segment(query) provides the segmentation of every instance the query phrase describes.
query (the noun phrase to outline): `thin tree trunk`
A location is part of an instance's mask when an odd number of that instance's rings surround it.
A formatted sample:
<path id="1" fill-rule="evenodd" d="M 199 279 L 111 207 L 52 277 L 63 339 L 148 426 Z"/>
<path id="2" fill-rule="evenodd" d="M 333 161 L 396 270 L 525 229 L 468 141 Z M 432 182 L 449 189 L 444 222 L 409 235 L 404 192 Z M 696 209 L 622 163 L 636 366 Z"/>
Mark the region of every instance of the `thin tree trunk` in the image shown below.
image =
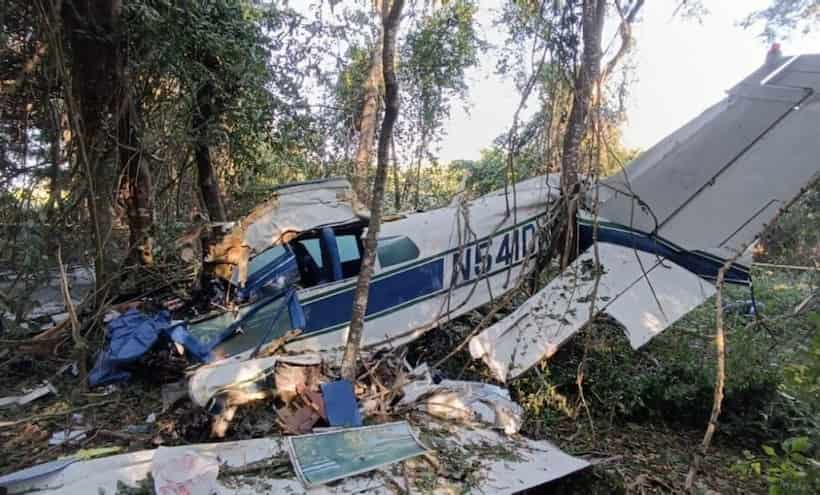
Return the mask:
<path id="1" fill-rule="evenodd" d="M 685 481 L 685 489 L 688 491 L 692 489 L 695 477 L 701 462 L 705 456 L 711 443 L 712 438 L 716 430 L 719 416 L 721 412 L 724 393 L 725 375 L 725 334 L 724 329 L 722 295 L 725 282 L 725 273 L 732 265 L 736 257 L 727 261 L 719 270 L 716 285 L 717 289 L 715 302 L 716 314 L 716 333 L 715 337 L 716 357 L 716 381 L 714 390 L 713 405 L 709 420 L 700 449 L 695 454 Z"/>
<path id="2" fill-rule="evenodd" d="M 367 205 L 368 195 L 368 173 L 373 151 L 379 110 L 380 90 L 383 81 L 382 50 L 384 30 L 380 30 L 371 52 L 371 61 L 367 79 L 365 83 L 359 128 L 359 138 L 354 163 L 353 187 L 360 201 Z M 382 0 L 375 0 L 374 5 L 374 12 L 377 17 L 382 18 Z"/>
<path id="3" fill-rule="evenodd" d="M 73 94 L 67 98 L 75 98 L 79 104 L 68 111 L 79 111 L 79 122 L 75 132 L 79 135 L 80 159 L 88 186 L 88 206 L 95 246 L 95 263 L 97 294 L 97 303 L 101 305 L 107 291 L 98 290 L 108 286 L 108 280 L 114 268 L 111 257 L 105 256 L 105 246 L 111 233 L 116 168 L 112 159 L 114 145 L 104 132 L 104 123 L 112 109 L 113 97 L 117 92 L 120 85 L 118 66 L 119 60 L 119 28 L 122 5 L 120 0 L 95 1 L 87 0 L 74 0 L 63 3 L 61 13 L 70 45 Z"/>
<path id="4" fill-rule="evenodd" d="M 400 170 L 395 147 L 395 140 L 391 139 L 391 155 L 393 163 L 394 187 L 395 194 L 394 197 L 394 208 L 396 212 L 401 211 L 401 202 L 402 196 L 401 191 Z"/>
<path id="5" fill-rule="evenodd" d="M 401 13 L 405 0 L 393 0 L 389 11 L 383 6 L 383 46 L 382 53 L 385 88 L 385 112 L 379 138 L 376 173 L 371 201 L 371 216 L 366 238 L 362 262 L 354 296 L 350 326 L 342 363 L 342 377 L 355 382 L 357 367 L 357 361 L 362 338 L 364 319 L 367 306 L 370 281 L 373 273 L 382 213 L 382 202 L 386 183 L 390 144 L 392 140 L 393 129 L 399 113 L 398 83 L 395 72 L 394 61 L 396 39 Z"/>
<path id="6" fill-rule="evenodd" d="M 427 143 L 426 131 L 422 131 L 421 142 L 418 150 L 417 157 L 416 180 L 416 185 L 414 197 L 414 209 L 418 210 L 420 206 L 420 188 L 422 164 L 422 160 L 426 149 Z"/>
<path id="7" fill-rule="evenodd" d="M 61 151 L 61 137 L 62 133 L 61 119 L 53 101 L 49 101 L 49 116 L 48 123 L 50 127 L 49 138 L 50 138 L 49 149 L 49 157 L 50 161 L 49 172 L 49 197 L 47 207 L 47 215 L 50 220 L 53 216 L 59 202 L 61 194 L 60 175 Z"/>
<path id="8" fill-rule="evenodd" d="M 565 200 L 567 221 L 561 234 L 555 238 L 560 239 L 563 246 L 561 260 L 561 269 L 565 268 L 574 257 L 576 249 L 576 220 L 580 193 L 579 170 L 581 159 L 581 145 L 587 129 L 588 116 L 593 94 L 593 88 L 600 75 L 601 51 L 601 38 L 606 7 L 606 0 L 584 0 L 582 24 L 583 50 L 581 66 L 575 80 L 574 96 L 569 120 L 563 144 L 561 175 L 561 189 Z"/>
<path id="9" fill-rule="evenodd" d="M 129 246 L 129 258 L 140 265 L 147 266 L 153 264 L 153 230 L 154 216 L 152 182 L 149 168 L 142 158 L 141 147 L 138 137 L 140 127 L 137 102 L 132 101 L 127 95 L 123 100 L 123 114 L 119 121 L 120 165 L 123 175 L 123 181 L 121 185 L 121 194 L 125 203 L 130 233 Z"/>
<path id="10" fill-rule="evenodd" d="M 195 160 L 197 165 L 199 185 L 205 207 L 212 222 L 226 222 L 227 218 L 218 182 L 211 158 L 209 140 L 209 126 L 214 117 L 214 90 L 212 82 L 208 81 L 196 92 L 192 117 L 192 129 L 195 137 L 194 150 Z"/>

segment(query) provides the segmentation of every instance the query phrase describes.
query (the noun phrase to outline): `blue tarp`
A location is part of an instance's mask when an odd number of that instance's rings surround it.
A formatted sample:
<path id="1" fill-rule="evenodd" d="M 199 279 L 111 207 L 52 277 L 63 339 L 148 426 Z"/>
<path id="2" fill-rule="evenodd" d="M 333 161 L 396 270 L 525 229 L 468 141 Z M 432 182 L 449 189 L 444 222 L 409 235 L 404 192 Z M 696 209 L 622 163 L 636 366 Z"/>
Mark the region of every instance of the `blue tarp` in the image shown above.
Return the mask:
<path id="1" fill-rule="evenodd" d="M 131 308 L 131 310 L 108 323 L 107 341 L 105 346 L 98 356 L 94 367 L 89 374 L 89 385 L 93 387 L 128 380 L 132 374 L 120 367 L 138 360 L 160 340 L 175 342 L 183 346 L 187 355 L 198 361 L 207 361 L 211 351 L 187 332 L 186 324 L 181 322 L 173 323 L 167 310 L 151 316 Z"/>

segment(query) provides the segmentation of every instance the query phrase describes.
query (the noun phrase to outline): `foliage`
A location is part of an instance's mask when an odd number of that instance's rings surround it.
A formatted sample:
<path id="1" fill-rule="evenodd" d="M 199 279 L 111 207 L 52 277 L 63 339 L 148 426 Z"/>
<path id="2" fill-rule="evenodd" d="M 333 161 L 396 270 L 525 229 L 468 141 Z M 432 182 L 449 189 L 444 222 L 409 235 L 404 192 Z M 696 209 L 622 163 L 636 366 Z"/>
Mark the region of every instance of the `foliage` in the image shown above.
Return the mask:
<path id="1" fill-rule="evenodd" d="M 540 418 L 577 414 L 577 394 L 576 377 L 579 361 L 586 359 L 584 384 L 587 403 L 595 416 L 611 423 L 652 420 L 699 428 L 710 414 L 714 382 L 714 357 L 710 339 L 714 329 L 714 306 L 708 301 L 636 352 L 629 346 L 620 327 L 612 321 L 600 320 L 570 341 L 540 369 L 527 374 L 515 383 L 516 393 L 523 403 L 542 404 L 534 413 Z M 794 399 L 798 394 L 784 385 L 789 383 L 791 365 L 799 365 L 798 370 L 811 361 L 809 354 L 794 351 L 803 343 L 811 340 L 817 331 L 810 317 L 777 318 L 773 315 L 788 315 L 805 296 L 807 277 L 796 278 L 758 273 L 756 289 L 761 312 L 774 318 L 763 325 L 744 315 L 728 313 L 727 376 L 721 431 L 750 446 L 766 439 L 781 441 L 791 436 L 817 434 L 816 424 L 806 407 Z M 727 287 L 729 299 L 744 301 L 748 295 L 742 288 Z M 807 369 L 804 376 L 812 376 Z"/>
<path id="2" fill-rule="evenodd" d="M 820 4 L 815 0 L 772 0 L 767 8 L 754 12 L 744 20 L 744 27 L 749 27 L 763 25 L 759 36 L 770 42 L 791 36 L 795 32 L 807 34 L 820 25 Z"/>
<path id="3" fill-rule="evenodd" d="M 780 264 L 795 264 L 805 266 L 820 263 L 820 187 L 814 186 L 806 191 L 781 217 L 778 222 L 770 227 L 762 236 L 762 240 L 757 247 L 757 258 L 761 261 Z"/>
<path id="4" fill-rule="evenodd" d="M 405 133 L 414 136 L 418 134 L 419 138 L 412 137 L 408 141 L 415 142 L 418 150 L 415 156 L 421 158 L 427 151 L 426 147 L 440 136 L 444 120 L 449 117 L 452 97 L 466 97 L 467 89 L 464 71 L 478 63 L 478 53 L 483 44 L 479 37 L 474 21 L 477 5 L 471 0 L 455 0 L 420 18 L 410 29 L 400 49 L 402 60 L 399 70 L 402 93 Z"/>
<path id="5" fill-rule="evenodd" d="M 307 48 L 298 46 L 298 29 L 301 18 L 294 11 L 272 5 L 264 6 L 244 0 L 212 0 L 197 2 L 184 8 L 163 0 L 146 0 L 128 4 L 129 36 L 134 40 L 134 77 L 144 83 L 145 106 L 153 111 L 146 119 L 158 118 L 177 127 L 171 135 L 164 127 L 149 142 L 167 146 L 179 146 L 189 140 L 187 128 L 193 112 L 194 96 L 204 84 L 213 84 L 218 118 L 212 127 L 210 141 L 223 148 L 230 158 L 221 171 L 225 179 L 237 185 L 242 185 L 267 167 L 271 159 L 300 155 L 299 146 L 293 144 L 305 142 L 303 115 L 298 111 L 306 106 L 299 89 L 299 78 L 304 69 L 301 65 Z M 179 140 L 174 144 L 167 142 L 169 138 Z"/>
<path id="6" fill-rule="evenodd" d="M 808 318 L 815 323 L 814 340 L 798 359 L 785 365 L 785 379 L 783 385 L 783 395 L 796 404 L 797 410 L 804 420 L 796 429 L 802 436 L 792 436 L 783 441 L 778 449 L 767 444 L 760 446 L 766 457 L 755 456 L 748 451 L 744 452 L 745 459 L 736 463 L 735 470 L 746 476 L 765 476 L 769 486 L 769 493 L 774 495 L 787 494 L 807 494 L 820 492 L 820 464 L 816 458 L 820 448 L 820 313 L 811 313 Z"/>
<path id="7" fill-rule="evenodd" d="M 817 449 L 816 444 L 812 445 L 808 437 L 792 437 L 782 442 L 778 449 L 769 445 L 764 444 L 761 449 L 766 456 L 756 456 L 749 451 L 744 451 L 744 460 L 737 462 L 732 469 L 744 476 L 764 476 L 768 484 L 768 491 L 770 495 L 799 495 L 817 493 L 820 489 L 820 467 L 816 461 L 809 456 Z"/>

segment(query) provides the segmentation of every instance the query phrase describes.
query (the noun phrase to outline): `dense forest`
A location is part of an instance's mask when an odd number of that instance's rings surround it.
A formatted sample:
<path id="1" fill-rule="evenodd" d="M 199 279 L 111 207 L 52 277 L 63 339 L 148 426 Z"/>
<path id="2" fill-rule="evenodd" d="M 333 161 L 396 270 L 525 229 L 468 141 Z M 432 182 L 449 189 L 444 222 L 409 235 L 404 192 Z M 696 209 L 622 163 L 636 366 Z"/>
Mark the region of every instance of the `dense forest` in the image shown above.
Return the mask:
<path id="1" fill-rule="evenodd" d="M 362 374 L 355 340 L 362 330 L 381 219 L 450 205 L 455 196 L 477 197 L 534 176 L 560 176 L 560 201 L 552 207 L 535 275 L 521 292 L 430 331 L 403 351 L 412 362 L 438 363 L 445 376 L 487 382 L 491 376 L 460 347 L 476 328 L 501 319 L 573 260 L 580 198 L 591 183 L 622 170 L 642 150 L 630 149 L 621 139 L 634 68 L 630 57 L 637 42 L 632 29 L 642 21 L 643 0 L 504 0 L 493 14 L 505 37 L 502 45 L 487 40 L 477 19 L 482 0 L 4 0 L 0 17 L 0 396 L 13 396 L 49 380 L 61 393 L 24 410 L 0 407 L 0 473 L 5 474 L 84 449 L 118 446 L 121 451 L 203 442 L 209 438 L 208 416 L 194 407 L 166 408 L 159 387 L 180 378 L 185 363 L 149 358 L 151 371 L 119 388 L 89 389 L 84 381 L 105 339 L 108 310 L 135 301 L 191 300 L 207 289 L 202 248 L 180 249 L 206 228 L 241 219 L 285 184 L 344 176 L 370 212 L 347 349 L 340 374 L 355 381 Z M 820 274 L 820 194 L 815 183 L 760 237 L 753 269 L 757 312 L 749 314 L 745 288 L 718 288 L 725 312 L 710 299 L 640 351 L 631 351 L 615 322 L 599 317 L 555 355 L 509 385 L 511 395 L 524 409 L 524 435 L 554 442 L 570 454 L 595 456 L 601 463 L 558 482 L 552 489 L 569 493 L 816 493 L 820 486 Z M 499 62 L 492 70 L 515 82 L 520 103 L 504 132 L 484 145 L 480 159 L 443 161 L 440 157 L 449 119 L 456 108 L 470 105 L 470 73 L 490 57 Z M 815 30 L 820 22 L 820 7 L 814 0 L 775 0 L 743 21 L 746 29 L 759 31 L 762 43 Z M 240 411 L 228 430 L 228 440 L 278 434 L 263 405 Z M 54 431 L 71 429 L 71 415 L 80 411 L 98 425 L 80 445 L 47 443 Z M 36 317 L 45 285 L 66 307 L 67 319 L 53 326 Z M 708 14 L 708 1 L 675 0 L 675 15 L 688 23 Z M 93 288 L 81 295 L 72 292 L 67 279 L 85 266 Z M 125 428 L 162 409 L 161 417 L 144 432 Z M 461 480 L 473 479 L 475 466 L 448 467 Z"/>

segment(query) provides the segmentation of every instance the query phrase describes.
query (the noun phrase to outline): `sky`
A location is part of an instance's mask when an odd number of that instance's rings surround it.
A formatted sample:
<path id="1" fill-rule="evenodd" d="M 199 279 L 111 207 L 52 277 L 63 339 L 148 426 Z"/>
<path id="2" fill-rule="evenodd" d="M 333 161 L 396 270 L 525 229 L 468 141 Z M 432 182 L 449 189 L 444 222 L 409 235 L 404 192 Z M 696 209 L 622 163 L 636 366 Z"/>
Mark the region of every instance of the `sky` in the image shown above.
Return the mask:
<path id="1" fill-rule="evenodd" d="M 649 0 L 642 10 L 641 21 L 633 29 L 635 45 L 636 82 L 631 86 L 627 109 L 627 121 L 622 129 L 624 143 L 629 147 L 646 149 L 722 98 L 728 89 L 763 63 L 768 47 L 757 35 L 758 30 L 743 28 L 737 24 L 751 12 L 766 7 L 770 0 L 731 0 L 705 1 L 709 12 L 700 22 L 672 16 L 677 0 Z M 447 133 L 440 146 L 439 155 L 443 161 L 479 158 L 481 149 L 490 146 L 493 139 L 509 127 L 519 98 L 513 82 L 494 74 L 495 60 L 484 56 L 481 66 L 468 73 L 470 91 L 467 111 L 457 104 L 446 127 Z M 820 32 L 806 36 L 798 34 L 791 39 L 780 41 L 784 55 L 820 52 Z M 479 20 L 485 31 L 485 37 L 492 43 L 503 43 L 503 34 L 490 26 L 502 0 L 480 0 Z"/>

